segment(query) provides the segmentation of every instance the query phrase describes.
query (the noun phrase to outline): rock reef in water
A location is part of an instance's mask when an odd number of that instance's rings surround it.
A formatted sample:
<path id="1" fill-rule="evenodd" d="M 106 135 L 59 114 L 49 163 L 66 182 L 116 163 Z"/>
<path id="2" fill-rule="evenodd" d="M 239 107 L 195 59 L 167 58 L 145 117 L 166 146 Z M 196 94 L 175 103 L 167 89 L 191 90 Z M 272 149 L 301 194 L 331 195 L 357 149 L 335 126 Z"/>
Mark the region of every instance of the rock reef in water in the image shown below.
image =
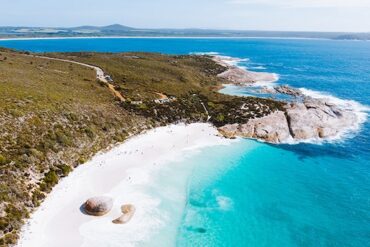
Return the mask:
<path id="1" fill-rule="evenodd" d="M 102 216 L 106 214 L 112 209 L 113 203 L 113 199 L 109 197 L 101 196 L 103 197 L 96 197 L 88 199 L 85 203 L 84 206 L 85 213 L 95 216 Z"/>

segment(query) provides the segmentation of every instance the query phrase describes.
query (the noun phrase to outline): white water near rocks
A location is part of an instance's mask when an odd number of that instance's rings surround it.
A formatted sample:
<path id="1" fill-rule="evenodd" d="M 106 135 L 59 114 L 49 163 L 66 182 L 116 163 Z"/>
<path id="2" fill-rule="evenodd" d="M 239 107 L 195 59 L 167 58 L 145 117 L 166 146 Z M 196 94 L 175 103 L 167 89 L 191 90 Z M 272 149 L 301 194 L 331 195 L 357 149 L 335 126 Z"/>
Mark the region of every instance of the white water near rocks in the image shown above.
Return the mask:
<path id="1" fill-rule="evenodd" d="M 325 104 L 331 104 L 344 113 L 350 114 L 354 116 L 350 124 L 344 126 L 338 129 L 336 134 L 323 138 L 310 138 L 300 139 L 288 138 L 281 142 L 287 144 L 310 143 L 320 144 L 326 142 L 336 142 L 343 141 L 344 139 L 352 137 L 361 130 L 361 127 L 367 120 L 370 107 L 361 104 L 353 100 L 344 100 L 333 96 L 327 93 L 311 90 L 304 88 L 299 88 L 300 92 L 306 97 L 325 102 Z M 273 73 L 269 73 L 276 79 L 271 81 L 259 80 L 252 84 L 248 83 L 235 86 L 236 88 L 236 95 L 243 96 L 243 95 L 248 96 L 248 93 L 244 94 L 242 88 L 253 88 L 253 90 L 257 91 L 263 88 L 273 89 L 277 84 L 278 86 L 279 75 Z M 229 56 L 223 56 L 214 52 L 209 54 L 204 54 L 214 56 L 223 63 L 230 66 L 235 66 L 241 69 L 248 70 L 245 66 L 239 64 L 245 61 L 249 61 L 249 59 L 234 58 Z M 233 89 L 227 88 L 229 86 L 225 84 L 226 88 L 219 91 L 228 94 L 233 94 Z M 230 85 L 230 87 L 234 87 L 234 85 Z"/>

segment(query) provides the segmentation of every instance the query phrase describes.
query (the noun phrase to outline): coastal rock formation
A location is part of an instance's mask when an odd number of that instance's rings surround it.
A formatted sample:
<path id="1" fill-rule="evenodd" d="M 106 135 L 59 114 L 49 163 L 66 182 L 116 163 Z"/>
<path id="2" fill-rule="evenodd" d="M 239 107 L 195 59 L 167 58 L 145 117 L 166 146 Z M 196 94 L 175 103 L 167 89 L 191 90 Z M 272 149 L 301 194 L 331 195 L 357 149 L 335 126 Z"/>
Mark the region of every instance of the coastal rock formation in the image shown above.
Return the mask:
<path id="1" fill-rule="evenodd" d="M 322 99 L 314 99 L 309 97 L 305 97 L 303 103 L 291 103 L 286 106 L 285 112 L 277 111 L 264 117 L 250 120 L 244 124 L 236 124 L 226 125 L 219 128 L 219 132 L 226 137 L 230 138 L 241 137 L 258 139 L 273 143 L 277 143 L 286 142 L 290 140 L 303 141 L 303 140 L 316 139 L 318 140 L 336 137 L 339 134 L 344 132 L 357 123 L 357 116 L 355 112 L 341 108 Z"/>
<path id="2" fill-rule="evenodd" d="M 298 89 L 293 88 L 286 85 L 281 85 L 283 86 L 278 86 L 274 87 L 274 88 L 276 92 L 297 97 L 302 96 L 303 96 L 302 92 Z"/>
<path id="3" fill-rule="evenodd" d="M 273 143 L 278 143 L 286 141 L 290 138 L 290 134 L 287 120 L 283 111 L 277 111 L 262 118 L 251 119 L 247 123 L 243 124 L 238 124 L 226 125 L 220 128 L 219 129 L 220 133 L 226 137 L 230 138 L 239 137 L 251 138 L 260 139 Z"/>
<path id="4" fill-rule="evenodd" d="M 136 210 L 134 206 L 130 204 L 126 205 L 122 205 L 121 210 L 123 214 L 119 217 L 116 219 L 112 221 L 114 224 L 125 224 L 129 222 L 133 216 Z"/>
<path id="5" fill-rule="evenodd" d="M 276 94 L 277 92 L 274 88 L 264 87 L 262 87 L 258 92 L 258 93 L 267 94 Z"/>
<path id="6" fill-rule="evenodd" d="M 354 125 L 357 121 L 357 115 L 352 111 L 346 110 L 323 100 L 306 97 L 303 103 L 299 103 L 289 104 L 286 109 L 289 126 L 292 135 L 294 139 L 300 140 L 324 138 L 328 138 L 333 137 Z"/>
<path id="7" fill-rule="evenodd" d="M 266 116 L 249 120 L 245 123 L 228 124 L 223 126 L 218 129 L 221 134 L 229 138 L 241 137 L 258 139 L 273 143 L 287 142 L 291 140 L 301 141 L 313 139 L 319 140 L 336 137 L 352 128 L 359 122 L 358 116 L 353 109 L 348 109 L 344 106 L 333 104 L 330 100 L 313 98 L 307 96 L 300 90 L 285 85 L 272 88 L 262 87 L 258 92 L 272 94 L 278 93 L 293 96 L 297 99 L 293 102 L 288 102 L 283 111 L 276 111 Z M 274 74 L 253 72 L 248 71 L 232 64 L 233 60 L 217 56 L 212 59 L 223 66 L 229 68 L 218 76 L 238 85 L 260 81 L 274 81 Z M 242 106 L 242 110 L 247 110 Z"/>
<path id="8" fill-rule="evenodd" d="M 112 209 L 113 203 L 113 199 L 109 197 L 103 196 L 101 197 L 97 197 L 91 198 L 86 201 L 84 205 L 84 209 L 87 214 L 95 216 L 102 216 L 106 214 Z"/>
<path id="9" fill-rule="evenodd" d="M 268 81 L 266 82 L 275 81 L 276 79 L 274 75 L 274 74 L 259 72 L 251 72 L 235 66 L 230 66 L 228 70 L 218 75 L 219 77 L 223 78 L 236 84 L 244 84 L 253 83 L 261 81 Z"/>
<path id="10" fill-rule="evenodd" d="M 276 81 L 276 75 L 271 73 L 257 72 L 253 72 L 228 63 L 224 57 L 223 57 L 216 56 L 212 59 L 219 64 L 227 68 L 228 69 L 224 72 L 218 75 L 218 77 L 220 77 L 230 82 L 237 84 L 245 84 L 259 82 L 271 82 Z M 231 63 L 234 60 L 230 60 Z"/>

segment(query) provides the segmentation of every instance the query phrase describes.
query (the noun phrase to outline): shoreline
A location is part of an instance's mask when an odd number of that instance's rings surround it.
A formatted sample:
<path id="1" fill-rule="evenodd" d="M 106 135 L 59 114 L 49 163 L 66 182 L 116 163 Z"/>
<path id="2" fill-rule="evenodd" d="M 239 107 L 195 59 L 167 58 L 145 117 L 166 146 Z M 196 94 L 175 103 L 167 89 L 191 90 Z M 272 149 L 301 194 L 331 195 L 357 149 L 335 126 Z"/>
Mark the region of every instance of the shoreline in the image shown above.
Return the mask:
<path id="1" fill-rule="evenodd" d="M 239 63 L 245 61 L 249 61 L 249 59 L 243 59 L 226 56 L 223 56 L 214 52 L 208 53 L 212 58 L 212 60 L 222 66 L 226 67 L 227 70 L 217 76 L 223 78 L 229 82 L 235 85 L 245 86 L 249 86 L 267 83 L 273 83 L 279 80 L 279 75 L 274 73 L 266 72 L 258 72 L 250 70 L 244 67 L 239 65 Z"/>
<path id="2" fill-rule="evenodd" d="M 33 221 L 33 223 L 36 227 L 36 232 L 31 232 L 28 234 L 38 235 L 42 235 L 40 236 L 35 236 L 37 237 L 45 239 L 43 235 L 42 234 L 50 233 L 51 234 L 45 237 L 48 239 L 50 238 L 50 244 L 53 239 L 50 237 L 55 236 L 63 236 L 63 233 L 62 234 L 58 234 L 51 230 L 54 227 L 58 228 L 59 233 L 60 232 L 67 232 L 63 230 L 57 225 L 62 224 L 63 229 L 67 229 L 69 232 L 71 225 L 67 228 L 67 226 L 63 226 L 63 224 L 67 225 L 64 220 L 70 220 L 67 218 L 73 218 L 70 214 L 64 213 L 59 215 L 58 212 L 51 216 L 53 217 L 46 217 L 43 219 L 47 219 L 47 222 L 45 224 L 49 224 L 43 228 L 47 230 L 46 231 L 39 228 L 38 227 L 43 225 L 44 223 L 42 219 L 40 221 L 40 218 L 35 220 L 34 220 L 32 216 L 31 223 L 31 225 Z M 91 229 L 94 228 L 90 223 L 91 222 L 83 221 L 82 220 L 76 223 L 80 224 L 78 228 L 74 228 L 71 230 L 75 229 L 79 229 L 78 230 L 72 233 L 71 236 L 78 234 L 76 243 L 80 243 L 78 242 L 82 240 L 79 238 L 83 235 L 84 242 L 82 243 L 85 245 L 91 246 L 91 243 L 94 241 L 90 239 L 86 240 L 92 242 L 85 243 L 85 238 L 86 234 L 93 237 L 96 235 L 96 236 L 100 236 L 98 231 L 96 231 L 100 229 Z M 130 145 L 138 138 L 143 138 L 149 134 L 152 134 L 152 131 L 155 132 L 164 128 L 167 130 L 173 128 L 171 127 L 176 127 L 171 125 L 171 126 L 156 128 L 158 129 L 151 130 L 142 134 L 139 134 L 129 138 L 124 143 L 117 146 L 113 146 L 110 150 L 102 152 L 99 152 L 93 159 L 97 159 L 101 156 L 105 156 L 108 153 L 112 154 L 111 153 L 115 150 L 120 148 L 126 144 L 130 143 Z M 183 149 L 179 148 L 179 150 L 176 149 L 176 154 L 177 152 L 179 157 L 190 155 L 196 150 L 198 150 L 203 147 L 196 146 L 197 142 L 197 141 L 195 141 L 196 143 L 192 146 L 183 147 Z M 166 166 L 166 164 L 172 162 L 176 163 L 175 158 L 173 159 L 175 160 L 168 161 L 170 160 L 165 161 L 162 163 L 158 163 L 160 167 L 160 170 L 158 170 L 152 171 L 155 173 L 154 176 L 146 176 L 148 177 L 152 177 L 156 178 L 156 173 L 160 173 L 166 170 L 170 166 Z M 139 165 L 139 169 L 144 168 L 148 168 L 143 165 L 145 162 L 140 162 L 142 158 L 140 155 L 142 155 L 146 156 L 146 151 L 145 154 L 135 154 L 137 152 L 132 151 L 134 154 L 131 154 L 128 156 L 134 155 L 138 155 L 138 159 L 132 162 L 138 163 L 133 165 L 135 165 Z M 95 169 L 91 177 L 93 178 L 86 178 L 93 180 L 98 182 L 96 183 L 102 183 L 100 182 L 98 177 L 100 176 L 99 171 L 99 169 Z M 91 169 L 89 167 L 94 165 L 99 166 L 105 166 L 105 164 L 95 164 L 92 160 L 88 162 L 90 166 L 86 169 L 85 165 L 81 165 L 78 169 L 80 168 L 85 171 L 90 171 Z M 64 180 L 66 180 L 71 176 L 76 180 L 81 180 L 79 176 L 73 174 L 77 171 L 72 172 L 67 178 L 63 178 L 60 182 L 61 183 L 65 183 Z M 335 100 L 341 100 L 341 99 L 335 97 L 325 92 L 324 94 L 324 92 L 320 94 L 322 95 L 317 95 L 317 97 L 331 97 Z M 98 222 L 97 226 L 103 228 L 107 225 L 104 223 L 110 223 L 110 219 L 108 219 L 103 222 L 103 220 Z M 64 201 L 65 198 L 61 196 L 57 201 L 59 200 L 59 201 L 61 205 L 66 205 L 63 203 L 69 203 Z M 153 225 L 152 229 L 156 227 L 162 227 L 163 225 L 160 220 L 155 222 L 159 224 Z M 119 215 L 116 209 L 121 205 L 117 204 L 114 209 L 116 214 L 111 217 L 112 219 Z M 133 233 L 134 238 L 140 238 L 144 236 L 139 236 L 135 235 L 135 231 L 131 229 L 129 233 Z M 359 112 L 364 113 L 366 114 L 368 111 L 368 107 L 367 109 L 364 105 L 365 109 L 359 109 Z M 161 143 L 158 145 L 162 145 L 162 143 L 163 139 L 159 137 L 156 143 Z M 119 186 L 113 187 L 116 185 L 114 185 L 110 187 L 112 188 L 116 188 L 118 189 L 113 193 L 117 193 L 117 191 L 121 191 L 117 187 L 121 188 L 119 184 Z M 60 190 L 66 189 L 65 193 L 71 188 L 69 187 L 64 187 L 62 186 Z M 314 144 L 319 144 L 319 143 L 314 140 L 307 140 L 307 142 L 316 143 Z M 154 189 L 157 189 L 158 193 L 163 193 L 161 187 L 160 187 Z M 41 207 L 36 209 L 35 212 L 40 210 L 44 211 L 49 209 L 41 209 L 41 208 L 43 204 L 42 203 Z M 47 197 L 45 201 L 49 202 L 49 197 L 54 192 L 51 192 Z M 199 137 L 193 134 L 188 135 L 195 139 Z M 85 198 L 79 198 L 79 202 L 81 199 L 81 205 L 85 199 L 88 199 L 84 197 Z M 132 203 L 132 201 L 123 201 L 119 204 L 124 203 Z M 305 89 L 303 88 L 299 89 L 306 95 L 309 93 L 302 91 Z M 108 234 L 105 230 L 106 229 L 101 229 L 99 230 L 104 230 L 102 235 L 107 234 Z M 149 160 L 148 156 L 147 158 L 143 158 L 150 161 L 147 162 L 154 162 L 153 161 L 153 159 Z M 85 189 L 91 189 L 90 187 L 82 186 L 84 190 Z M 329 140 L 320 140 L 320 144 L 327 141 Z M 137 189 L 136 187 L 134 193 L 138 192 L 141 188 Z M 171 146 L 168 146 L 167 151 L 170 150 L 172 151 Z M 209 146 L 211 144 L 204 143 L 205 147 Z M 127 170 L 135 167 L 129 167 L 124 168 Z M 311 91 L 311 93 L 317 93 L 321 93 L 316 91 Z M 356 132 L 352 132 L 348 134 L 354 135 L 355 133 Z M 111 172 L 115 178 L 116 174 L 111 171 Z M 124 183 L 128 182 L 121 179 L 122 183 Z M 91 194 L 91 196 L 100 195 L 100 194 Z M 312 99 L 316 97 L 315 95 L 311 95 Z M 343 100 L 341 101 L 346 102 L 351 101 L 349 100 Z M 174 158 L 169 154 L 165 154 L 170 156 L 170 158 L 168 159 Z M 120 173 L 123 177 L 124 174 L 126 177 L 126 170 L 123 175 Z M 102 188 L 99 188 L 93 192 L 98 191 Z M 25 242 L 28 243 L 23 246 L 28 246 L 29 242 Z M 135 201 L 136 197 L 133 196 L 132 197 Z M 148 198 L 143 197 L 143 201 Z M 55 204 L 57 208 L 58 206 L 59 208 L 59 204 Z M 163 152 L 166 152 L 166 149 L 164 148 Z M 112 181 L 108 181 L 107 183 L 112 183 Z M 122 191 L 125 191 L 126 188 L 121 187 L 124 189 Z M 108 233 L 112 233 L 112 229 L 109 229 L 111 232 Z M 360 129 L 361 125 L 359 122 L 359 127 Z M 150 204 L 150 205 L 154 206 L 152 205 L 156 204 L 152 201 L 154 204 Z M 338 104 L 332 102 L 333 104 L 338 105 Z M 112 157 L 108 156 L 109 160 Z M 109 167 L 104 167 L 104 169 L 107 168 L 109 169 Z M 203 124 L 196 124 L 198 126 Z M 208 126 L 212 129 L 214 127 Z M 77 213 L 75 211 L 73 210 L 73 213 Z M 61 238 L 54 238 L 58 240 Z M 34 242 L 38 244 L 37 240 Z M 297 144 L 298 142 L 296 143 L 291 143 L 293 144 Z M 121 184 L 121 182 L 116 182 L 120 184 Z M 59 188 L 57 185 L 55 188 Z M 93 240 L 97 242 L 97 239 Z M 298 141 L 301 142 L 306 142 L 304 141 Z M 156 157 L 156 155 L 154 159 L 158 158 Z M 110 175 L 109 177 L 107 176 L 110 180 Z M 129 177 L 131 181 L 131 176 Z M 140 184 L 140 188 L 141 186 L 143 184 Z M 149 221 L 144 221 L 147 222 L 151 222 Z M 73 224 L 72 224 L 73 227 L 75 225 Z M 342 136 L 339 138 L 343 138 Z M 219 145 L 223 145 L 225 144 L 221 144 Z M 94 164 L 90 164 L 90 162 L 92 163 Z M 70 193 L 74 193 L 73 191 Z M 77 208 L 73 207 L 73 209 Z M 135 220 L 135 216 L 134 214 L 134 218 Z M 329 102 L 330 104 L 330 101 L 326 101 Z M 366 121 L 366 117 L 365 120 L 363 121 Z M 165 143 L 167 140 L 166 138 Z M 259 140 L 262 142 L 264 141 Z M 191 149 L 192 151 L 188 150 Z M 43 215 L 42 213 L 39 214 Z M 64 218 L 60 217 L 63 216 Z M 184 141 L 183 138 L 182 141 Z M 178 141 L 175 142 L 178 143 Z M 112 165 L 115 166 L 115 164 Z M 124 185 L 127 186 L 127 184 Z M 110 192 L 109 195 L 111 195 Z M 121 198 L 120 195 L 119 198 Z M 127 225 L 124 226 L 127 227 Z M 106 240 L 106 238 L 103 239 Z M 358 102 L 353 102 L 356 103 Z M 161 133 L 164 134 L 166 133 Z M 168 137 L 171 138 L 173 137 Z M 161 155 L 160 153 L 159 156 Z M 148 181 L 151 182 L 153 181 Z M 131 192 L 133 191 L 128 191 Z M 64 192 L 59 192 L 62 193 Z M 177 197 L 180 198 L 182 197 Z M 156 207 L 151 207 L 154 208 Z M 32 215 L 33 217 L 33 212 Z M 109 217 L 111 216 L 110 214 Z M 59 217 L 54 217 L 57 216 Z M 71 240 L 73 239 L 72 237 Z M 53 245 L 54 247 L 54 242 Z"/>
<path id="3" fill-rule="evenodd" d="M 312 90 L 304 88 L 295 88 L 287 85 L 287 87 L 297 92 L 302 101 L 296 100 L 283 100 L 287 105 L 284 112 L 278 111 L 265 117 L 254 119 L 243 124 L 228 124 L 218 129 L 225 137 L 241 137 L 255 139 L 259 141 L 280 144 L 293 144 L 305 143 L 318 144 L 339 142 L 352 137 L 361 130 L 368 118 L 369 107 L 356 101 L 343 99 L 333 96 L 329 93 Z M 222 87 L 232 85 L 243 88 L 267 88 L 273 90 L 275 94 L 280 93 L 275 90 L 276 83 L 279 79 L 279 75 L 274 73 L 264 72 L 254 72 L 238 64 L 241 62 L 250 60 L 220 55 L 216 52 L 203 53 L 210 56 L 215 62 L 227 68 L 227 70 L 218 76 L 226 79 L 230 82 Z M 279 94 L 291 95 L 288 91 Z"/>
<path id="4" fill-rule="evenodd" d="M 106 152 L 97 154 L 91 160 L 75 169 L 71 174 L 59 182 L 38 209 L 31 214 L 31 218 L 23 226 L 17 246 L 27 247 L 38 246 L 99 246 L 103 243 L 110 244 L 118 243 L 127 246 L 150 239 L 150 235 L 165 227 L 174 235 L 176 231 L 176 217 L 180 217 L 186 200 L 186 182 L 192 168 L 176 165 L 176 163 L 196 153 L 203 148 L 219 145 L 229 145 L 237 140 L 230 140 L 220 137 L 216 129 L 209 124 L 196 123 L 188 125 L 182 124 L 156 128 L 126 140 L 123 144 L 117 146 Z M 103 217 L 93 217 L 85 215 L 79 210 L 83 202 L 91 196 L 108 195 L 114 199 L 113 210 Z M 121 204 L 132 203 L 138 210 L 130 222 L 124 225 L 114 225 L 111 221 L 119 215 L 119 209 Z M 161 209 L 162 203 L 173 208 L 171 214 Z M 166 180 L 169 174 L 176 175 L 176 181 Z M 166 198 L 169 194 L 172 198 Z M 68 239 L 63 238 L 67 235 Z"/>
<path id="5" fill-rule="evenodd" d="M 70 175 L 59 182 L 38 209 L 32 213 L 30 218 L 22 229 L 18 246 L 94 246 L 100 246 L 104 244 L 124 243 L 128 246 L 151 239 L 150 235 L 161 229 L 166 228 L 175 237 L 177 217 L 181 217 L 181 213 L 185 202 L 186 193 L 179 193 L 172 188 L 184 189 L 189 175 L 189 170 L 177 170 L 172 175 L 180 177 L 174 186 L 162 183 L 166 180 L 158 182 L 158 174 L 165 172 L 173 165 L 203 148 L 218 145 L 227 145 L 234 141 L 219 137 L 216 128 L 209 124 L 195 123 L 186 126 L 182 124 L 156 128 L 130 138 L 123 143 L 104 153 L 99 153 L 88 162 L 75 169 Z M 96 218 L 82 214 L 79 209 L 85 200 L 92 196 L 108 195 L 115 199 L 113 210 L 105 216 Z M 128 224 L 120 226 L 113 225 L 111 221 L 120 215 L 119 209 L 122 204 L 132 204 L 137 208 L 137 212 Z M 165 204 L 174 206 L 176 213 L 168 214 L 160 208 L 163 200 L 169 194 L 176 200 Z M 318 140 L 314 139 L 296 140 L 288 139 L 287 144 L 308 143 L 313 143 L 317 144 L 333 140 L 329 138 Z M 229 60 L 229 67 L 238 67 L 237 60 Z M 69 236 L 68 240 L 60 238 L 65 234 Z M 250 138 L 255 139 L 263 142 L 263 138 Z M 253 72 L 240 68 L 248 73 Z M 342 138 L 342 133 L 337 137 Z M 350 129 L 352 135 L 354 130 Z M 158 143 L 154 147 L 153 143 Z M 356 126 L 360 127 L 361 123 Z"/>
<path id="6" fill-rule="evenodd" d="M 0 41 L 6 41 L 29 40 L 48 40 L 71 39 L 262 39 L 293 40 L 321 40 L 344 41 L 370 41 L 368 40 L 340 40 L 325 38 L 310 38 L 288 37 L 239 37 L 217 36 L 212 36 L 208 37 L 200 36 L 201 37 L 195 36 L 191 36 L 187 37 L 181 36 L 177 37 L 171 36 L 88 36 L 84 37 L 83 35 L 79 37 L 39 37 L 5 38 L 0 38 Z"/>

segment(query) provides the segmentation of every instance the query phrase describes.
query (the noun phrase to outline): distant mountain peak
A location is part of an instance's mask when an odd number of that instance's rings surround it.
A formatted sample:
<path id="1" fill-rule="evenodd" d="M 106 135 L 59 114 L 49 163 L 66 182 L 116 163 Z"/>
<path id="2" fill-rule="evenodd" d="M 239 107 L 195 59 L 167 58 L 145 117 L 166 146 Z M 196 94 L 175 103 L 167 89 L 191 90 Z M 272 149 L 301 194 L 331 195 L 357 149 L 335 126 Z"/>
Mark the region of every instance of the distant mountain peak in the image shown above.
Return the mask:
<path id="1" fill-rule="evenodd" d="M 110 25 L 102 27 L 100 28 L 103 30 L 119 31 L 120 30 L 130 30 L 134 29 L 134 28 L 126 26 L 119 24 L 114 24 Z"/>

